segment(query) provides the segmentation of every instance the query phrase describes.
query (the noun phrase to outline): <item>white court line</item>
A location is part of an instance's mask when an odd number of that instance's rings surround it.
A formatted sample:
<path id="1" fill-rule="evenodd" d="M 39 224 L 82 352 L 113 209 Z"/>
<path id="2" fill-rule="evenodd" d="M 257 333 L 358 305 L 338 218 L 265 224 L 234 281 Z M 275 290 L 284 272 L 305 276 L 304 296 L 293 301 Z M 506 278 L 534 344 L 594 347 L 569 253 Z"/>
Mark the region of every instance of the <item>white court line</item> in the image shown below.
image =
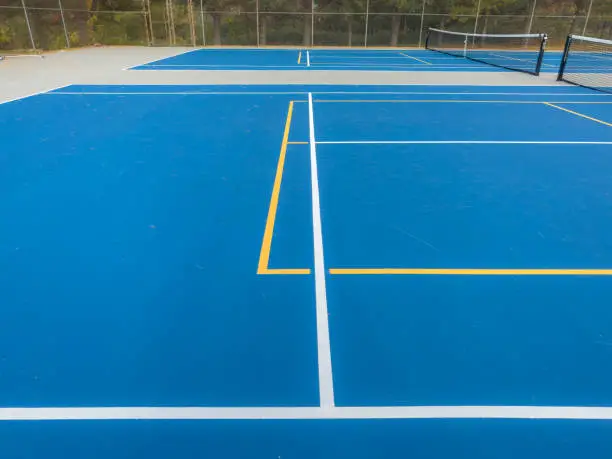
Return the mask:
<path id="1" fill-rule="evenodd" d="M 221 69 L 228 68 L 247 68 L 245 69 L 254 68 L 282 68 L 297 69 L 302 68 L 302 65 L 295 64 L 289 65 L 271 65 L 249 64 L 142 64 L 134 67 L 139 67 L 143 66 L 150 67 L 170 67 L 203 68 L 208 68 L 212 67 Z"/>
<path id="2" fill-rule="evenodd" d="M 418 91 L 316 91 L 314 95 L 324 94 L 328 95 L 341 94 L 377 95 L 381 94 L 414 95 L 494 95 L 525 96 L 558 96 L 562 97 L 571 96 L 602 97 L 612 98 L 612 94 L 600 93 L 574 93 L 556 92 L 552 93 L 514 92 L 440 92 Z M 60 91 L 56 92 L 47 92 L 42 94 L 49 95 L 80 95 L 84 94 L 99 95 L 110 95 L 114 94 L 125 95 L 230 95 L 271 95 L 276 94 L 285 95 L 308 94 L 308 91 L 203 91 L 147 92 L 116 92 L 94 91 Z M 554 102 L 557 103 L 577 103 L 575 102 Z M 62 87 L 68 87 L 72 85 L 67 85 Z M 431 86 L 429 85 L 419 85 L 422 86 Z"/>
<path id="3" fill-rule="evenodd" d="M 44 90 L 18 97 L 2 101 L 0 101 L 0 105 L 20 100 L 38 95 L 41 95 L 52 94 L 48 91 L 54 91 L 71 86 L 71 84 L 67 84 L 65 85 L 64 85 Z M 555 103 L 559 103 L 561 102 L 557 102 Z"/>
<path id="4" fill-rule="evenodd" d="M 309 50 L 306 50 L 307 66 L 308 67 L 310 67 L 310 55 Z"/>
<path id="5" fill-rule="evenodd" d="M 483 69 L 483 65 L 474 65 L 474 66 L 465 64 L 449 65 L 432 64 L 427 66 L 415 64 L 394 65 L 386 64 L 377 64 L 377 69 L 395 68 L 400 69 L 404 68 L 417 69 L 426 69 L 417 71 L 425 71 L 429 72 L 444 69 L 449 69 L 459 71 L 470 69 Z M 313 63 L 313 66 L 320 67 L 333 67 L 337 68 L 350 69 L 354 68 L 359 69 L 363 69 L 367 65 L 337 63 L 333 64 L 329 63 Z M 483 70 L 484 73 L 489 72 L 495 72 L 494 68 L 493 70 Z M 510 70 L 506 71 L 498 70 L 496 73 L 510 72 Z M 373 71 L 377 71 L 375 67 Z"/>
<path id="6" fill-rule="evenodd" d="M 495 53 L 490 53 L 490 55 L 500 57 L 498 58 L 514 60 L 518 61 L 531 63 L 536 64 L 537 62 L 536 60 L 522 59 L 509 56 L 500 55 Z M 552 64 L 548 64 L 544 62 L 542 62 L 543 67 L 544 66 L 554 67 L 558 67 Z"/>
<path id="7" fill-rule="evenodd" d="M 612 407 L 574 406 L 392 406 L 388 407 L 263 407 L 259 408 L 247 407 L 98 407 L 0 408 L 0 421 L 42 421 L 65 420 L 215 420 L 229 419 L 240 420 L 264 420 L 277 419 L 281 420 L 304 419 L 525 419 L 529 420 L 546 419 L 571 420 L 612 420 Z"/>
<path id="8" fill-rule="evenodd" d="M 399 52 L 400 55 L 406 57 L 410 58 L 422 63 L 429 65 L 434 65 L 429 62 L 422 59 L 420 59 L 404 53 L 405 52 Z"/>
<path id="9" fill-rule="evenodd" d="M 186 54 L 198 51 L 203 48 L 199 48 L 193 49 L 193 48 L 170 56 L 164 57 L 159 57 L 146 62 L 130 66 L 123 69 L 121 70 L 130 70 L 136 67 L 142 66 L 145 65 L 150 66 L 154 65 L 153 62 L 161 61 L 167 59 L 169 59 Z"/>
<path id="10" fill-rule="evenodd" d="M 424 61 L 420 63 L 406 63 L 407 61 L 405 59 L 403 63 L 375 63 L 369 62 L 357 63 L 331 62 L 319 61 L 312 64 L 315 65 L 345 66 L 356 67 L 386 67 L 409 68 L 419 68 L 423 67 L 423 64 L 427 64 L 427 68 L 432 67 L 438 67 L 438 65 L 428 63 Z"/>
<path id="11" fill-rule="evenodd" d="M 148 64 L 144 65 L 131 66 L 128 70 L 134 69 L 136 67 L 141 67 L 146 66 L 147 68 L 168 67 L 184 67 L 193 69 L 204 68 L 214 68 L 220 70 L 229 68 L 244 69 L 259 68 L 294 69 L 300 69 L 304 66 L 298 65 L 270 65 L 220 64 Z M 398 65 L 380 64 L 375 64 L 379 67 L 416 68 L 427 68 L 427 71 L 433 71 L 441 69 L 483 69 L 482 65 L 477 66 L 465 65 L 461 64 L 455 65 L 443 65 L 431 64 L 426 67 L 416 64 L 406 64 L 402 66 Z M 312 63 L 312 66 L 324 67 L 363 68 L 366 64 L 351 64 L 337 63 L 333 64 L 327 63 Z M 307 53 L 307 67 L 311 66 L 308 51 Z"/>
<path id="12" fill-rule="evenodd" d="M 320 199 L 319 192 L 314 119 L 312 94 L 308 93 L 308 102 L 311 178 L 314 260 L 315 295 L 316 307 L 318 361 L 320 406 L 327 409 L 334 407 L 334 397 L 332 367 L 326 291 L 322 228 L 320 209 Z"/>
<path id="13" fill-rule="evenodd" d="M 452 140 L 436 141 L 425 140 L 421 141 L 415 140 L 402 141 L 404 140 L 394 141 L 377 140 L 369 141 L 366 140 L 362 141 L 317 141 L 316 143 L 320 145 L 346 145 L 371 144 L 375 145 L 380 144 L 544 144 L 567 145 L 611 145 L 612 141 L 474 141 Z"/>
<path id="14" fill-rule="evenodd" d="M 395 56 L 397 55 L 389 56 L 379 56 L 365 55 L 361 56 L 355 55 L 333 55 L 321 54 L 317 53 L 313 56 L 317 58 L 334 59 L 387 59 L 406 60 L 401 56 Z"/>
<path id="15" fill-rule="evenodd" d="M 531 63 L 535 63 L 538 62 L 534 59 L 527 59 L 517 58 L 510 56 L 502 55 L 494 53 L 489 53 L 489 55 L 493 56 L 497 56 L 498 58 L 505 59 L 515 60 L 518 61 Z"/>
<path id="16" fill-rule="evenodd" d="M 330 60 L 326 61 L 322 60 L 313 63 L 313 65 L 335 65 L 358 66 L 370 66 L 397 67 L 401 67 L 418 68 L 423 66 L 423 63 L 414 62 L 408 61 L 405 57 L 403 62 L 393 63 L 384 63 L 366 62 L 358 63 L 338 62 L 334 62 Z M 428 64 L 429 66 L 434 64 Z"/>

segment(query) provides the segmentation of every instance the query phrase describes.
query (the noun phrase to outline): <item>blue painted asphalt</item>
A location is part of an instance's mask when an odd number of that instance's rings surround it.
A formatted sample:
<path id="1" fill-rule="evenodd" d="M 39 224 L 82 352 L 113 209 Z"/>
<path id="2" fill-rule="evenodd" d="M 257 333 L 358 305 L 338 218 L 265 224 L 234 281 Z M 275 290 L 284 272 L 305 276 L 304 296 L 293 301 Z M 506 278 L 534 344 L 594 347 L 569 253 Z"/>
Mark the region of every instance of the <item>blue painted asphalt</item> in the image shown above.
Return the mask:
<path id="1" fill-rule="evenodd" d="M 474 420 L 395 420 L 299 421 L 127 421 L 98 422 L 18 423 L 0 425 L 0 442 L 4 459 L 60 458 L 119 459 L 151 458 L 176 459 L 226 458 L 275 459 L 357 459 L 390 458 L 442 459 L 455 458 L 488 459 L 542 458 L 571 459 L 582 457 L 593 459 L 608 459 L 612 453 L 612 424 L 604 421 Z"/>
<path id="2" fill-rule="evenodd" d="M 270 268 L 313 268 L 312 212 L 309 149 L 308 136 L 307 92 L 313 92 L 317 141 L 503 140 L 612 142 L 609 126 L 539 103 L 547 101 L 610 122 L 612 109 L 612 97 L 577 87 L 321 86 L 74 86 L 0 106 L 4 140 L 0 152 L 0 320 L 0 407 L 168 406 L 277 407 L 318 406 L 316 310 L 313 275 L 256 275 L 258 261 L 290 101 L 295 101 L 270 258 Z M 611 278 L 605 277 L 326 275 L 336 405 L 341 406 L 488 405 L 612 406 Z M 608 229 L 612 160 L 610 145 L 318 144 L 317 153 L 326 267 L 611 268 L 612 242 Z M 118 457 L 333 458 L 411 457 L 538 458 L 610 457 L 612 424 L 599 420 L 373 420 L 0 422 L 2 458 Z M 443 99 L 467 102 L 400 102 Z"/>
<path id="3" fill-rule="evenodd" d="M 376 50 L 316 49 L 312 50 L 288 49 L 256 49 L 198 49 L 134 67 L 133 70 L 344 70 L 348 71 L 365 70 L 392 71 L 435 71 L 504 72 L 508 70 L 457 57 L 451 56 L 433 51 L 420 49 L 399 49 Z M 499 65 L 508 65 L 534 69 L 536 56 L 531 52 L 509 51 L 500 51 L 486 58 Z M 557 51 L 549 51 L 545 55 L 541 72 L 557 72 L 562 54 Z"/>
<path id="4" fill-rule="evenodd" d="M 183 405 L 317 405 L 316 342 L 311 282 L 308 277 L 263 277 L 255 275 L 263 226 L 287 105 L 285 98 L 242 97 L 211 105 L 187 96 L 168 105 L 164 95 L 144 100 L 113 96 L 40 96 L 0 106 L 6 130 L 2 151 L 0 212 L 6 217 L 0 230 L 3 318 L 6 329 L 0 336 L 0 349 L 4 349 L 0 390 L 0 406 Z"/>

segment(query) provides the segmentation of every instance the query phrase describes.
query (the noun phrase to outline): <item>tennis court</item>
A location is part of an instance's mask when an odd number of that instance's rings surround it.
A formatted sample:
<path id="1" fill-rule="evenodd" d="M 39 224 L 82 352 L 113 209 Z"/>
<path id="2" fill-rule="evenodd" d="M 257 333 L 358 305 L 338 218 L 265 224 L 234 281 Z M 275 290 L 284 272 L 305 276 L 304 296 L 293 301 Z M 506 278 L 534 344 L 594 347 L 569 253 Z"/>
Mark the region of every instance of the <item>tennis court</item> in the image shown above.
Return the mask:
<path id="1" fill-rule="evenodd" d="M 353 49 L 213 49 L 197 49 L 183 54 L 137 66 L 132 70 L 344 70 L 348 71 L 363 70 L 388 71 L 431 71 L 450 72 L 454 71 L 487 72 L 509 71 L 501 68 L 421 49 L 395 49 L 391 50 Z M 524 52 L 520 50 L 496 50 L 489 53 L 488 60 L 499 65 L 523 63 L 528 66 L 535 62 L 534 52 Z M 541 72 L 558 72 L 561 55 L 561 51 L 546 51 Z"/>
<path id="2" fill-rule="evenodd" d="M 71 453 L 75 457 L 229 457 L 272 458 L 473 457 L 607 457 L 611 452 L 612 360 L 612 234 L 608 228 L 612 209 L 612 95 L 576 87 L 414 86 L 106 86 L 74 85 L 0 106 L 5 129 L 0 157 L 2 310 L 0 412 L 1 420 L 63 420 L 45 423 L 4 423 L 0 439 L 10 458 Z M 178 58 L 208 54 L 200 50 Z"/>

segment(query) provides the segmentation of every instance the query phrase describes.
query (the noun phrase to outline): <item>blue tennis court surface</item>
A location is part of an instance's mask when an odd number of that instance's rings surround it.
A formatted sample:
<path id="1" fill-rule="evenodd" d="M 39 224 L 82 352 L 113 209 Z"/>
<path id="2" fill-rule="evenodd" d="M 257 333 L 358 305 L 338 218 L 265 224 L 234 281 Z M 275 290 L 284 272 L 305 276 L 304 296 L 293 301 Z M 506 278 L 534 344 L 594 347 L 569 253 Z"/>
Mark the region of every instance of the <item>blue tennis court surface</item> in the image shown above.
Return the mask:
<path id="1" fill-rule="evenodd" d="M 612 451 L 612 231 L 612 96 L 576 87 L 395 86 L 290 86 L 72 86 L 0 106 L 4 134 L 0 160 L 0 296 L 3 331 L 0 335 L 0 437 L 4 458 L 79 457 L 370 458 L 374 457 L 471 458 L 611 457 Z"/>
<path id="2" fill-rule="evenodd" d="M 509 70 L 484 64 L 470 60 L 421 49 L 405 49 L 383 50 L 359 49 L 352 50 L 326 49 L 301 50 L 297 49 L 199 49 L 134 67 L 133 70 L 348 70 L 407 71 L 434 71 L 505 72 Z M 490 52 L 486 59 L 500 65 L 520 66 L 520 62 L 524 60 L 525 68 L 534 68 L 537 52 L 509 51 L 500 50 Z M 561 56 L 561 52 L 550 51 L 545 54 L 541 72 L 558 72 Z"/>

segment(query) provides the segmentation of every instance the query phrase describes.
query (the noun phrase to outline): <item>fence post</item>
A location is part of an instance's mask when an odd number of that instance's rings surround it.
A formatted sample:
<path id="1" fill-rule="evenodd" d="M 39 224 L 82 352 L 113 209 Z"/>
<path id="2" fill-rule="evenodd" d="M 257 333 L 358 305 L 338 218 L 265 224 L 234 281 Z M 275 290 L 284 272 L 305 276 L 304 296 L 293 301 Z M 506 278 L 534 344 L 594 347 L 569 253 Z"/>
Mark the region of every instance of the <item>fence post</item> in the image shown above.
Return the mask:
<path id="1" fill-rule="evenodd" d="M 203 0 L 200 0 L 200 17 L 202 30 L 202 34 L 203 46 L 206 46 L 205 24 L 204 15 L 203 4 Z"/>
<path id="2" fill-rule="evenodd" d="M 530 34 L 532 30 L 533 21 L 534 19 L 537 2 L 537 0 L 533 0 L 533 5 L 532 9 L 529 23 L 528 32 Z"/>
<path id="3" fill-rule="evenodd" d="M 151 46 L 151 40 L 149 32 L 147 13 L 146 6 L 146 0 L 142 0 L 141 2 L 142 8 L 142 12 L 145 29 L 145 33 L 147 46 Z"/>
<path id="4" fill-rule="evenodd" d="M 313 48 L 314 44 L 314 10 L 315 0 L 311 0 L 311 46 L 309 47 Z"/>
<path id="5" fill-rule="evenodd" d="M 187 0 L 188 16 L 192 46 L 195 47 L 196 45 L 196 37 L 195 22 L 195 18 L 193 10 L 193 0 Z"/>
<path id="6" fill-rule="evenodd" d="M 473 33 L 476 34 L 477 32 L 477 28 L 479 19 L 481 4 L 481 0 L 478 0 L 476 12 L 474 29 Z"/>
<path id="7" fill-rule="evenodd" d="M 259 0 L 256 0 L 256 44 L 259 49 L 260 46 L 260 33 L 259 14 Z"/>
<path id="8" fill-rule="evenodd" d="M 368 31 L 369 13 L 369 0 L 366 0 L 366 8 L 365 27 L 364 46 L 365 47 L 367 48 Z"/>
<path id="9" fill-rule="evenodd" d="M 592 8 L 593 2 L 593 0 L 590 0 L 589 6 L 587 11 L 587 15 L 585 21 L 582 34 L 584 36 L 586 35 L 586 31 Z"/>
<path id="10" fill-rule="evenodd" d="M 174 10 L 173 12 L 174 5 L 173 0 L 166 0 L 166 4 L 168 13 L 167 15 L 168 19 L 168 26 L 170 42 L 171 45 L 176 45 L 176 41 L 174 15 Z"/>
<path id="11" fill-rule="evenodd" d="M 64 31 L 64 32 L 66 43 L 67 48 L 70 48 L 70 42 L 65 20 L 64 13 L 61 0 L 57 0 L 59 5 L 61 18 Z"/>
<path id="12" fill-rule="evenodd" d="M 153 46 L 155 44 L 155 40 L 153 28 L 152 17 L 151 9 L 150 0 L 143 0 L 144 5 L 146 9 L 145 14 L 145 20 L 148 32 L 149 40 L 149 46 Z"/>
<path id="13" fill-rule="evenodd" d="M 426 4 L 426 0 L 422 0 L 422 9 L 420 26 L 419 37 L 418 47 L 421 48 L 422 44 L 422 36 L 424 24 L 425 8 Z"/>
<path id="14" fill-rule="evenodd" d="M 36 50 L 36 47 L 31 27 L 25 3 L 25 0 L 21 0 L 22 5 L 24 12 L 26 23 L 28 29 L 29 35 L 31 41 L 31 45 L 33 50 Z"/>

